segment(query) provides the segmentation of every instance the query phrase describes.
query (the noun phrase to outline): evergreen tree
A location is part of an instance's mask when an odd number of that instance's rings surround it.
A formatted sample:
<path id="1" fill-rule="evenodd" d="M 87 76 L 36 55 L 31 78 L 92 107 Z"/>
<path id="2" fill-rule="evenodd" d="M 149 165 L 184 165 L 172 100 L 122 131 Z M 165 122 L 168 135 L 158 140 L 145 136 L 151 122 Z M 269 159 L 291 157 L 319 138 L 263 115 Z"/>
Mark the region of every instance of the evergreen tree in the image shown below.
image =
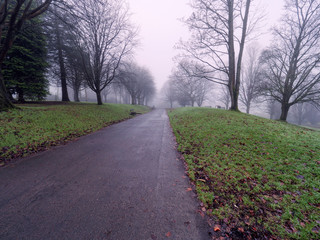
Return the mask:
<path id="1" fill-rule="evenodd" d="M 27 99 L 32 100 L 42 100 L 48 93 L 48 82 L 45 76 L 46 70 L 48 65 L 46 61 L 46 39 L 39 19 L 30 21 L 26 23 L 18 35 L 12 47 L 9 51 L 2 67 L 2 72 L 6 86 L 12 96 L 12 94 L 17 94 L 19 102 L 23 102 Z"/>

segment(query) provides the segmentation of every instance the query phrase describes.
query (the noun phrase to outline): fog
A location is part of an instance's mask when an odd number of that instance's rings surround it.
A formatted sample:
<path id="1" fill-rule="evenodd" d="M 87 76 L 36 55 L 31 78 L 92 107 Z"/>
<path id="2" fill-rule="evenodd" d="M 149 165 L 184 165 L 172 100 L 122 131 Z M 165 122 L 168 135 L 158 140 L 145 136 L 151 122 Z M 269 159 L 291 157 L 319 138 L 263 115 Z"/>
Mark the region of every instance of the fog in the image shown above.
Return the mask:
<path id="1" fill-rule="evenodd" d="M 179 39 L 187 40 L 189 36 L 189 31 L 181 19 L 186 18 L 191 14 L 192 10 L 188 4 L 189 0 L 165 0 L 161 1 L 139 0 L 128 0 L 132 14 L 132 21 L 140 27 L 140 45 L 135 54 L 135 58 L 138 64 L 148 67 L 152 72 L 155 79 L 158 90 L 160 90 L 162 86 L 169 76 L 174 65 L 173 59 L 179 52 L 173 48 L 181 40 Z M 262 27 L 256 32 L 259 32 L 259 38 L 255 40 L 262 46 L 267 45 L 271 39 L 270 33 L 270 29 L 277 21 L 280 18 L 284 2 L 283 0 L 268 0 L 270 1 L 258 0 L 259 9 L 264 11 L 266 16 Z"/>
<path id="2" fill-rule="evenodd" d="M 189 17 L 192 11 L 187 0 L 165 0 L 161 1 L 139 0 L 127 0 L 132 14 L 131 19 L 134 24 L 139 27 L 139 46 L 135 49 L 134 56 L 134 62 L 150 70 L 155 82 L 158 93 L 152 102 L 147 105 L 159 107 L 169 107 L 169 103 L 164 100 L 163 86 L 168 79 L 175 65 L 174 58 L 179 52 L 175 47 L 180 40 L 187 40 L 190 34 L 182 19 Z M 254 2 L 265 16 L 259 27 L 255 30 L 254 34 L 255 38 L 245 43 L 246 47 L 252 45 L 259 45 L 261 50 L 265 47 L 269 45 L 272 40 L 271 29 L 273 26 L 278 24 L 283 10 L 284 0 L 271 0 L 267 1 L 261 0 Z M 290 110 L 288 121 L 293 123 L 311 126 L 320 127 L 316 119 L 320 119 L 318 110 L 308 104 L 298 105 Z M 202 106 L 227 108 L 223 100 L 222 86 L 213 83 L 211 90 Z M 275 106 L 276 109 L 274 113 L 270 113 L 270 105 L 266 101 L 252 104 L 250 113 L 264 117 L 276 119 L 279 118 L 279 106 Z M 128 96 L 122 95 L 114 89 L 108 90 L 108 96 L 105 100 L 109 102 L 118 103 L 130 103 Z M 89 89 L 86 92 L 82 91 L 80 96 L 81 100 L 90 101 L 95 101 L 95 98 Z M 55 99 L 59 98 L 59 89 L 54 88 L 50 89 L 52 94 L 51 99 Z M 245 112 L 245 106 L 239 102 L 239 107 L 241 111 Z M 176 107 L 181 106 L 175 101 L 174 106 Z M 72 93 L 71 89 L 68 90 Z"/>

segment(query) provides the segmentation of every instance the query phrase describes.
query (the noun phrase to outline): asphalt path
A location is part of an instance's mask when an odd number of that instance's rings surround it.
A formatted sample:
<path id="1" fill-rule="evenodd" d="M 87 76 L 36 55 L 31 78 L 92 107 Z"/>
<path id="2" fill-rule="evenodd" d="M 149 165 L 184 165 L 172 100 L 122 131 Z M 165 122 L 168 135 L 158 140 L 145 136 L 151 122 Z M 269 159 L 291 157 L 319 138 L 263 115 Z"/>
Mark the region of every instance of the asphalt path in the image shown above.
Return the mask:
<path id="1" fill-rule="evenodd" d="M 210 239 L 208 225 L 198 212 L 198 203 L 192 191 L 186 191 L 190 186 L 185 175 L 183 164 L 179 159 L 175 148 L 175 142 L 165 110 L 159 109 L 149 113 L 109 127 L 70 143 L 19 161 L 0 170 L 0 239 L 61 239 L 112 239 L 117 240 L 172 239 L 193 240 Z"/>

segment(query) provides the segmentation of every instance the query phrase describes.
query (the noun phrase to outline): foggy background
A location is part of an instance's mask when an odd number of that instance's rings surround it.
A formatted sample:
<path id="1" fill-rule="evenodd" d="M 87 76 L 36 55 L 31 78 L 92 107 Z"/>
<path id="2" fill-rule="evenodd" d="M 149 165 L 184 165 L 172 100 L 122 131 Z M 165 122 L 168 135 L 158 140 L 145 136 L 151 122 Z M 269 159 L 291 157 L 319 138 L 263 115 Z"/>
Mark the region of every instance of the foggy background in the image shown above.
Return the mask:
<path id="1" fill-rule="evenodd" d="M 131 20 L 139 29 L 139 44 L 134 53 L 134 62 L 150 71 L 156 86 L 156 94 L 152 100 L 148 101 L 148 106 L 165 107 L 170 107 L 164 96 L 164 86 L 170 75 L 175 64 L 174 59 L 179 52 L 175 47 L 180 40 L 187 40 L 190 34 L 186 25 L 181 19 L 189 17 L 192 11 L 187 0 L 165 0 L 161 1 L 139 0 L 127 0 L 131 14 Z M 280 18 L 283 13 L 284 0 L 271 0 L 267 1 L 261 0 L 253 2 L 263 12 L 264 16 L 259 28 L 254 31 L 255 38 L 246 42 L 245 48 L 252 46 L 257 46 L 261 51 L 272 42 L 271 28 L 278 23 Z M 305 103 L 305 108 L 302 110 L 297 107 L 292 107 L 289 114 L 288 121 L 298 124 L 309 125 L 315 127 L 319 127 L 319 111 Z M 211 107 L 226 108 L 222 99 L 223 98 L 222 87 L 217 84 L 211 84 L 208 96 L 202 106 Z M 274 104 L 274 110 L 270 111 L 270 106 L 264 103 L 252 104 L 250 113 L 264 117 L 276 119 L 279 118 L 280 105 Z M 115 103 L 126 103 L 130 104 L 130 96 L 120 97 L 125 93 L 106 88 L 104 101 Z M 80 101 L 95 101 L 95 97 L 91 90 L 87 89 L 80 92 Z M 52 100 L 60 100 L 60 88 L 53 85 L 50 89 L 51 96 L 47 99 Z M 298 117 L 304 110 L 304 115 L 308 112 L 312 115 L 308 121 L 304 121 L 305 117 Z M 241 111 L 245 112 L 245 108 L 239 101 L 239 107 Z M 179 107 L 179 103 L 174 103 L 173 107 Z M 68 89 L 71 97 L 72 95 L 72 89 Z M 245 64 L 246 56 L 245 54 L 243 64 Z"/>

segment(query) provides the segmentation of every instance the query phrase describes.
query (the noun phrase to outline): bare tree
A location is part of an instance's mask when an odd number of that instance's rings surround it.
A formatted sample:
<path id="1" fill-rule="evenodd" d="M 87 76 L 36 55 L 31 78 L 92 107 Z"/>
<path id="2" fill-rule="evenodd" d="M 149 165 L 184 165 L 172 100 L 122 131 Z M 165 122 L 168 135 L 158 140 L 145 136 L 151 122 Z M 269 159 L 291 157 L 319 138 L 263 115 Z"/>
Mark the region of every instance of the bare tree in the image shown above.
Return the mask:
<path id="1" fill-rule="evenodd" d="M 71 46 L 65 46 L 64 53 L 65 51 L 65 68 L 66 76 L 65 76 L 68 83 L 68 86 L 72 88 L 73 92 L 73 97 L 75 102 L 79 102 L 80 100 L 79 95 L 81 91 L 85 87 L 86 87 L 85 81 L 85 77 L 84 66 L 81 55 L 75 46 L 69 45 Z M 63 100 L 63 96 L 61 101 L 65 101 L 67 100 Z"/>
<path id="2" fill-rule="evenodd" d="M 317 127 L 320 128 L 320 111 L 317 107 L 310 103 L 304 103 L 303 106 L 303 112 L 305 113 L 303 119 L 304 117 L 304 124 L 311 126 Z"/>
<path id="3" fill-rule="evenodd" d="M 208 94 L 211 89 L 211 87 L 209 83 L 203 79 L 199 79 L 197 82 L 196 95 L 196 99 L 195 99 L 198 106 L 200 108 L 207 99 Z"/>
<path id="4" fill-rule="evenodd" d="M 252 0 L 193 0 L 191 5 L 194 11 L 190 17 L 186 21 L 192 34 L 191 40 L 180 44 L 180 48 L 186 52 L 186 56 L 196 59 L 198 63 L 201 63 L 202 67 L 197 69 L 194 75 L 199 75 L 213 82 L 224 85 L 228 87 L 231 99 L 231 110 L 238 110 L 238 101 L 243 53 L 247 36 L 256 24 L 259 18 L 252 18 L 253 20 L 249 21 L 250 9 Z"/>
<path id="5" fill-rule="evenodd" d="M 177 102 L 177 96 L 176 91 L 174 87 L 173 81 L 174 80 L 170 79 L 168 81 L 167 80 L 163 86 L 161 91 L 164 98 L 164 101 L 169 103 L 170 104 L 170 108 L 173 108 L 173 105 L 176 100 Z"/>
<path id="6" fill-rule="evenodd" d="M 185 60 L 179 62 L 177 68 L 173 72 L 170 77 L 174 90 L 178 100 L 180 99 L 180 102 L 183 102 L 183 106 L 187 102 L 194 106 L 195 102 L 200 107 L 205 100 L 210 90 L 209 82 L 205 78 L 196 76 L 192 74 L 194 68 L 200 68 L 192 62 Z"/>
<path id="7" fill-rule="evenodd" d="M 121 69 L 118 76 L 117 75 L 117 80 L 124 86 L 131 97 L 131 104 L 134 105 L 138 104 L 141 105 L 146 105 L 148 101 L 152 98 L 155 93 L 155 86 L 153 78 L 149 70 L 132 63 L 127 63 L 122 65 Z"/>
<path id="8" fill-rule="evenodd" d="M 223 103 L 225 107 L 225 109 L 229 109 L 230 103 L 230 94 L 227 86 L 222 86 L 220 93 L 219 101 Z"/>
<path id="9" fill-rule="evenodd" d="M 303 122 L 306 117 L 307 108 L 303 105 L 306 105 L 306 103 L 299 103 L 295 105 L 290 109 L 290 111 L 292 114 L 292 115 L 294 122 L 298 124 L 298 125 L 302 125 Z"/>
<path id="10" fill-rule="evenodd" d="M 153 99 L 156 92 L 156 89 L 154 79 L 149 70 L 147 70 L 144 75 L 143 77 L 144 85 L 142 88 L 141 97 L 140 95 L 139 101 L 140 99 L 139 104 L 141 105 L 145 105 L 147 106 L 149 102 Z"/>
<path id="11" fill-rule="evenodd" d="M 313 104 L 304 102 L 306 103 L 298 103 L 291 107 L 288 116 L 288 121 L 299 125 L 304 125 L 312 127 L 320 127 L 320 111 Z"/>
<path id="12" fill-rule="evenodd" d="M 281 104 L 281 113 L 280 120 L 286 121 L 290 107 L 298 103 L 311 102 L 319 104 L 320 96 L 320 27 L 320 0 L 297 0 L 295 1 L 286 1 L 286 13 L 281 22 L 281 27 L 274 28 L 274 40 L 271 46 L 263 52 L 261 58 L 264 68 L 264 77 L 265 81 L 263 87 L 267 96 L 277 101 Z"/>
<path id="13" fill-rule="evenodd" d="M 271 119 L 275 119 L 279 118 L 280 114 L 280 109 L 281 107 L 279 103 L 273 99 L 268 99 L 267 102 L 267 113 L 269 113 L 269 118 Z"/>
<path id="14" fill-rule="evenodd" d="M 76 34 L 78 35 L 77 44 L 82 57 L 87 84 L 96 94 L 98 106 L 102 104 L 101 91 L 113 81 L 117 73 L 117 71 L 123 59 L 131 54 L 136 43 L 135 39 L 138 31 L 129 23 L 129 17 L 128 6 L 121 0 L 108 0 L 104 1 L 98 0 L 81 0 L 75 2 L 78 9 L 80 18 L 78 22 Z"/>
<path id="15" fill-rule="evenodd" d="M 62 101 L 66 102 L 70 102 L 67 86 L 68 88 L 68 80 L 70 81 L 69 75 L 70 65 L 68 69 L 67 64 L 68 58 L 67 54 L 67 50 L 74 48 L 72 45 L 72 39 L 71 41 L 73 35 L 71 29 L 75 22 L 77 22 L 72 11 L 72 6 L 63 4 L 52 4 L 48 11 L 45 15 L 46 21 L 46 31 L 48 42 L 48 58 L 50 63 L 50 67 L 49 74 L 52 75 L 54 81 L 59 81 L 59 86 L 61 87 L 61 91 Z M 70 87 L 74 87 L 73 86 L 69 84 Z"/>
<path id="16" fill-rule="evenodd" d="M 103 102 L 107 103 L 109 94 L 110 94 L 113 86 L 112 85 L 114 84 L 110 84 L 102 90 Z"/>
<path id="17" fill-rule="evenodd" d="M 256 101 L 261 95 L 260 88 L 259 90 L 260 85 L 259 85 L 261 78 L 261 69 L 259 59 L 259 48 L 255 45 L 251 45 L 248 49 L 248 53 L 247 60 L 243 63 L 245 63 L 245 65 L 243 73 L 242 83 L 241 83 L 239 99 L 246 107 L 246 113 L 248 113 L 249 115 L 251 104 L 252 106 L 252 102 Z"/>
<path id="18" fill-rule="evenodd" d="M 130 104 L 131 100 L 130 94 L 129 94 L 124 85 L 120 82 L 119 77 L 120 74 L 121 76 L 121 69 L 120 67 L 119 74 L 116 78 L 115 81 L 111 82 L 113 83 L 111 84 L 115 100 L 115 103 L 121 103 Z"/>
<path id="19" fill-rule="evenodd" d="M 37 1 L 29 0 L 21 0 L 17 1 L 3 0 L 0 3 L 0 67 L 0 111 L 8 109 L 14 107 L 10 100 L 5 86 L 3 77 L 1 73 L 2 69 L 1 68 L 3 62 L 7 55 L 8 51 L 12 46 L 16 36 L 21 29 L 23 25 L 23 23 L 29 20 L 38 16 L 47 10 L 52 1 L 52 0 Z"/>

